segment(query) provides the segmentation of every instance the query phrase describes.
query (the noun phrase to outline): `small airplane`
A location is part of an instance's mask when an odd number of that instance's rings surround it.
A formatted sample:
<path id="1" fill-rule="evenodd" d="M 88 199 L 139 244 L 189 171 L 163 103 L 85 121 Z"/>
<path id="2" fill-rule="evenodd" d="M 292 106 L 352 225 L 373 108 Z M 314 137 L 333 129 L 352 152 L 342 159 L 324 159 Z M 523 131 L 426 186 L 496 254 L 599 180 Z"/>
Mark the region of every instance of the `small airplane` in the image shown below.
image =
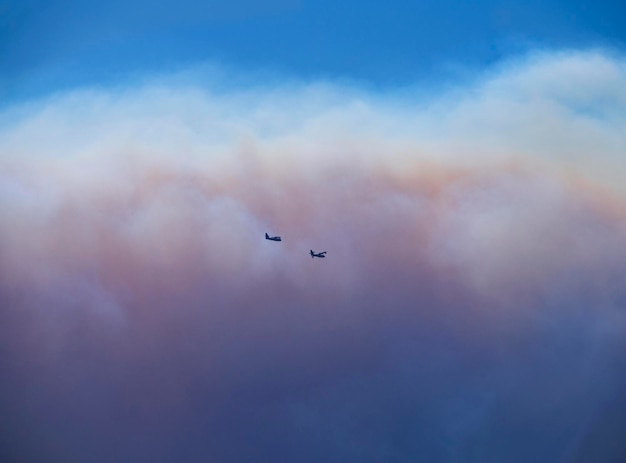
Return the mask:
<path id="1" fill-rule="evenodd" d="M 282 241 L 282 238 L 279 236 L 269 236 L 266 232 L 265 234 L 265 238 L 266 240 L 277 241 Z"/>
<path id="2" fill-rule="evenodd" d="M 316 253 L 312 250 L 310 250 L 310 254 L 312 258 L 316 257 L 321 258 L 323 258 L 327 257 L 324 255 L 328 252 L 325 251 L 317 253 Z"/>

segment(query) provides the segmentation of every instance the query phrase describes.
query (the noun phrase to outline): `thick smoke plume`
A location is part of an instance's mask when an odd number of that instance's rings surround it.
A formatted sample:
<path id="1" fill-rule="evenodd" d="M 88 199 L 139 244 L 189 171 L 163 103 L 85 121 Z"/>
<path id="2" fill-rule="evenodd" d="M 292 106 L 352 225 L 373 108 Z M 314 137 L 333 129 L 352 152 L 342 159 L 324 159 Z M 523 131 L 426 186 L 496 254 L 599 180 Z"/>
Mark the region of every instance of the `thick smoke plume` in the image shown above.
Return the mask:
<path id="1" fill-rule="evenodd" d="M 414 90 L 382 95 L 331 84 L 287 84 L 241 91 L 171 80 L 122 90 L 79 91 L 4 110 L 0 117 L 0 448 L 1 461 L 56 462 L 480 462 L 614 462 L 626 457 L 620 434 L 626 424 L 624 352 L 626 321 L 626 64 L 624 59 L 598 52 L 538 55 L 486 75 L 472 84 L 425 97 Z M 309 249 L 329 252 L 326 260 L 310 258 Z M 264 240 L 264 232 L 283 236 L 281 244 Z"/>

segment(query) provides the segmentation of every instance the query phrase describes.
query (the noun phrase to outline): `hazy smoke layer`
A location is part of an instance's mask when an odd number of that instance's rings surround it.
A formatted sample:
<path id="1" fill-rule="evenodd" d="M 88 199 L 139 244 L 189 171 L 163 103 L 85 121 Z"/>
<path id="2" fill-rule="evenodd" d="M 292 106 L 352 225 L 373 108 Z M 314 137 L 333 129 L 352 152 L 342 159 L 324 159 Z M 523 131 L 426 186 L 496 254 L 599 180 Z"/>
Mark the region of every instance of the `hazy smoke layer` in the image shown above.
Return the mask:
<path id="1" fill-rule="evenodd" d="M 124 90 L 76 92 L 0 113 L 0 455 L 2 461 L 83 463 L 136 462 L 616 462 L 626 458 L 625 354 L 626 302 L 626 61 L 599 52 L 538 56 L 493 72 L 473 84 L 426 97 L 415 91 L 383 95 L 327 84 L 289 84 L 239 91 L 174 81 Z M 329 251 L 326 260 L 309 258 L 308 250 Z M 281 244 L 264 240 L 264 232 L 283 236 Z"/>

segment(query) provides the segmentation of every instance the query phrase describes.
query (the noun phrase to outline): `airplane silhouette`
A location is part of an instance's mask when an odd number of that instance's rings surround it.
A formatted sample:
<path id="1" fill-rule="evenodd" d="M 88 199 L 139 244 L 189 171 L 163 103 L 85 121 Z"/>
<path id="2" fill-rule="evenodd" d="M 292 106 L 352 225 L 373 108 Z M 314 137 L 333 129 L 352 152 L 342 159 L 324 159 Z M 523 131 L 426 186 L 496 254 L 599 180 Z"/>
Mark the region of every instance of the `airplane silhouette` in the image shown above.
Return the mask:
<path id="1" fill-rule="evenodd" d="M 266 232 L 265 234 L 265 238 L 266 240 L 277 241 L 282 241 L 281 237 L 279 236 L 269 236 Z"/>
<path id="2" fill-rule="evenodd" d="M 312 258 L 316 257 L 321 258 L 325 258 L 326 256 L 324 255 L 328 252 L 325 251 L 317 253 L 313 252 L 315 251 L 310 250 L 310 254 Z"/>

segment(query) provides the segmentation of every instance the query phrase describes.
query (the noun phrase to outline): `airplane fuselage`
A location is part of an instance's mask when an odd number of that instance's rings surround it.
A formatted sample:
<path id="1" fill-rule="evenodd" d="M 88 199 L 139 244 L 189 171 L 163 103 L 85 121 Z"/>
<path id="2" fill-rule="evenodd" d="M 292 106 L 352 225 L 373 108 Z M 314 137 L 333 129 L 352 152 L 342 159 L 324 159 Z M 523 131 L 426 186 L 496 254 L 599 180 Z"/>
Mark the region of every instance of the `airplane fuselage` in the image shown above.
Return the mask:
<path id="1" fill-rule="evenodd" d="M 283 240 L 282 239 L 280 236 L 269 236 L 266 232 L 265 237 L 267 240 L 276 241 L 278 242 Z"/>

